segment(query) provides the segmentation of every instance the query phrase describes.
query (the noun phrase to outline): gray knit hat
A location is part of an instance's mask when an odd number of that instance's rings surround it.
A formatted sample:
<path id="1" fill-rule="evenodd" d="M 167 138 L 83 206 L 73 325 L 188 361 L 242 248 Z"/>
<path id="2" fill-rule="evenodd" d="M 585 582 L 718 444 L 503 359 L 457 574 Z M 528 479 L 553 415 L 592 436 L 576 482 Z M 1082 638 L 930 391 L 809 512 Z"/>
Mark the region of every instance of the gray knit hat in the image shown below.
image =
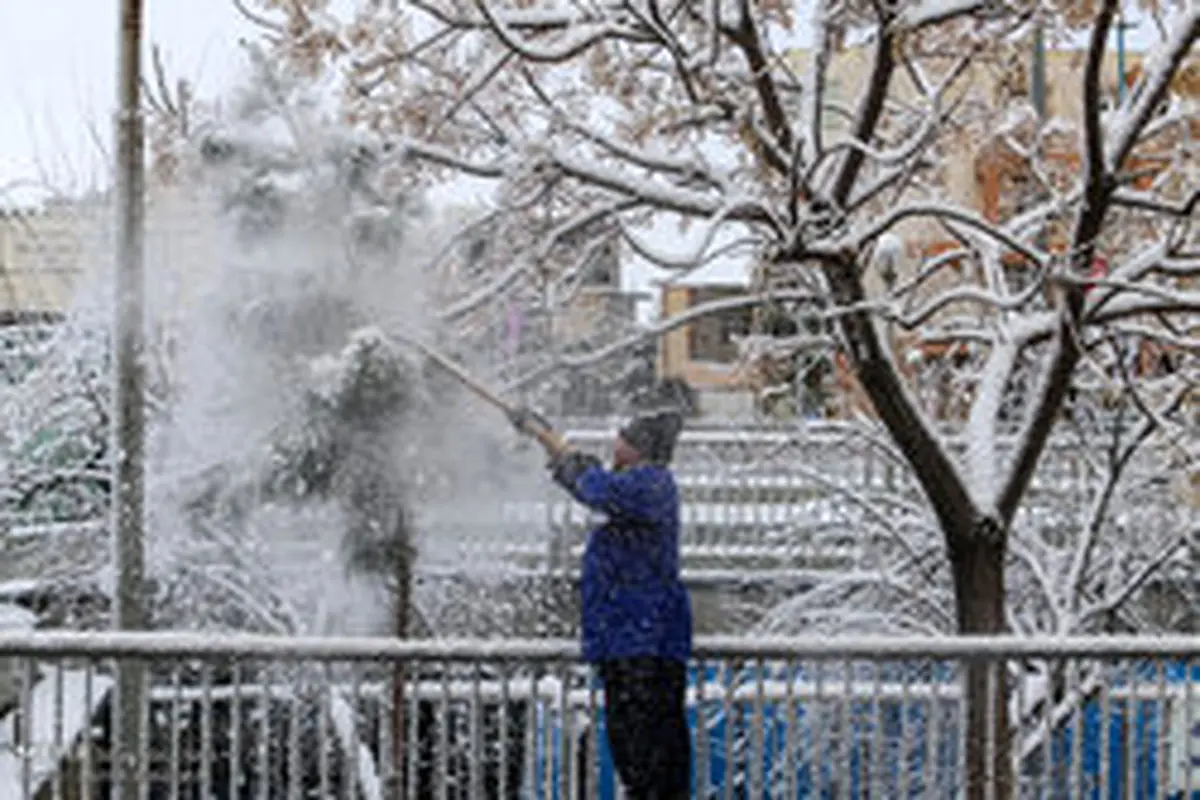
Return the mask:
<path id="1" fill-rule="evenodd" d="M 672 460 L 676 443 L 683 426 L 682 416 L 677 411 L 662 411 L 637 416 L 619 431 L 619 435 L 648 462 L 662 466 L 668 466 Z"/>

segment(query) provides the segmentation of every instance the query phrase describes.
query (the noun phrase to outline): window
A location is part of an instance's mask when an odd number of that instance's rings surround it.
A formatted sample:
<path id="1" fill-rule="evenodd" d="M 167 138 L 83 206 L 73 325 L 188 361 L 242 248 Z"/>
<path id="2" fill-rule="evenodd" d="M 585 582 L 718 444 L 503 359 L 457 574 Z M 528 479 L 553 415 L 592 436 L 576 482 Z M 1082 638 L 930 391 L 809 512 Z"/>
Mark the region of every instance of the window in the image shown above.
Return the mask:
<path id="1" fill-rule="evenodd" d="M 753 308 L 748 306 L 706 315 L 688 326 L 690 356 L 693 361 L 723 364 L 733 364 L 738 358 L 737 339 L 750 334 L 753 317 Z M 721 300 L 743 296 L 746 291 L 740 287 L 698 287 L 690 290 L 690 307 L 695 307 Z"/>

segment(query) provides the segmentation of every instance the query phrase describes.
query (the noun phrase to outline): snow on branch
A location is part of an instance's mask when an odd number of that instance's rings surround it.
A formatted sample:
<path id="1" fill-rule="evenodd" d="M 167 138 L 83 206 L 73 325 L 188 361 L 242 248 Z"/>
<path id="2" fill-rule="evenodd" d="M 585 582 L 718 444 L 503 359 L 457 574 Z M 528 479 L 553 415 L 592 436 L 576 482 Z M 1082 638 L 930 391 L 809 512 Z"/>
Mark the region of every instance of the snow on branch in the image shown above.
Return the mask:
<path id="1" fill-rule="evenodd" d="M 504 389 L 508 392 L 516 392 L 528 384 L 538 380 L 551 371 L 562 367 L 579 368 L 591 365 L 632 349 L 645 342 L 652 341 L 673 330 L 680 329 L 697 320 L 707 316 L 759 306 L 768 301 L 810 301 L 821 297 L 810 290 L 794 290 L 767 294 L 749 292 L 744 295 L 708 302 L 691 307 L 686 311 L 654 324 L 626 337 L 607 344 L 598 349 L 579 355 L 559 355 L 556 362 L 544 364 L 532 372 L 524 374 Z M 838 315 L 837 309 L 825 313 L 832 318 Z"/>
<path id="2" fill-rule="evenodd" d="M 979 387 L 967 421 L 967 457 L 972 495 L 977 507 L 987 514 L 997 513 L 993 494 L 997 485 L 997 461 L 999 456 L 996 437 L 1004 390 L 1015 371 L 1020 350 L 1019 342 L 1010 340 L 994 346 L 979 379 Z"/>
<path id="3" fill-rule="evenodd" d="M 1200 206 L 1200 188 L 1193 188 L 1190 195 L 1184 200 L 1176 202 L 1161 198 L 1147 192 L 1120 190 L 1114 193 L 1112 200 L 1117 205 L 1128 207 L 1165 215 L 1183 218 L 1190 218 L 1195 216 Z"/>
<path id="4" fill-rule="evenodd" d="M 608 168 L 566 152 L 560 152 L 549 156 L 549 162 L 565 174 L 594 186 L 604 188 L 638 200 L 657 209 L 691 216 L 718 217 L 726 220 L 762 223 L 777 229 L 783 228 L 781 224 L 764 204 L 749 196 L 731 198 L 721 201 L 708 194 L 665 183 L 637 178 L 616 168 Z"/>
<path id="5" fill-rule="evenodd" d="M 898 27 L 915 30 L 939 24 L 986 9 L 990 4 L 989 0 L 923 0 L 923 2 L 909 2 L 896 20 Z"/>
<path id="6" fill-rule="evenodd" d="M 1146 77 L 1122 110 L 1104 114 L 1102 70 L 1117 4 L 1111 0 L 1081 11 L 1039 6 L 1046 27 L 1092 28 L 1084 67 L 1047 77 L 1076 84 L 1084 101 L 1079 112 L 1057 107 L 1043 124 L 1030 112 L 1026 98 L 995 85 L 1030 40 L 1029 4 L 937 0 L 900 4 L 816 3 L 812 52 L 801 55 L 778 46 L 776 33 L 795 24 L 788 4 L 702 2 L 677 15 L 655 3 L 570 5 L 420 0 L 402 12 L 378 9 L 334 32 L 338 46 L 322 54 L 346 88 L 342 110 L 353 124 L 397 145 L 399 181 L 422 185 L 464 175 L 482 178 L 499 221 L 486 232 L 488 255 L 460 273 L 462 283 L 441 310 L 441 318 L 478 326 L 501 301 L 544 315 L 567 311 L 581 270 L 601 242 L 619 243 L 621 267 L 641 259 L 684 275 L 722 254 L 742 253 L 754 281 L 743 297 L 695 308 L 641 330 L 619 326 L 584 343 L 552 342 L 503 366 L 508 389 L 531 387 L 567 368 L 583 370 L 713 314 L 762 307 L 787 318 L 775 341 L 833 342 L 831 352 L 810 353 L 880 420 L 910 464 L 942 530 L 944 552 L 957 558 L 976 545 L 981 531 L 998 529 L 1034 557 L 1022 508 L 1033 501 L 1029 489 L 1094 382 L 1116 395 L 1154 396 L 1154 376 L 1112 381 L 1107 336 L 1137 347 L 1185 346 L 1197 337 L 1187 318 L 1197 300 L 1183 282 L 1196 268 L 1186 224 L 1196 202 L 1187 162 L 1172 156 L 1128 176 L 1126 163 L 1154 147 L 1170 155 L 1188 131 L 1185 104 L 1171 86 L 1194 37 L 1195 10 L 1178 13 Z M 666 221 L 699 226 L 699 246 L 641 234 Z M 876 245 L 885 234 L 903 243 L 889 256 Z M 974 450 L 951 443 L 963 430 L 973 432 Z M 1114 266 L 1106 274 L 1092 273 L 1098 253 Z M 1050 582 L 1061 575 L 1042 564 Z"/>
<path id="7" fill-rule="evenodd" d="M 487 0 L 474 0 L 474 4 L 478 8 L 491 31 L 513 52 L 525 60 L 534 63 L 566 62 L 608 38 L 620 38 L 632 40 L 645 39 L 638 32 L 606 20 L 593 25 L 577 23 L 564 28 L 564 36 L 551 47 L 540 47 L 527 40 L 522 40 L 518 34 L 510 28 L 503 16 L 497 14 Z"/>
<path id="8" fill-rule="evenodd" d="M 508 29 L 531 33 L 560 31 L 576 25 L 596 23 L 604 19 L 603 15 L 617 9 L 613 4 L 603 4 L 594 12 L 579 7 L 561 6 L 534 8 L 510 8 L 500 12 L 493 11 L 492 18 Z M 424 0 L 410 0 L 413 6 L 430 17 L 452 28 L 479 29 L 488 27 L 492 22 L 485 16 L 473 17 L 460 15 L 457 9 L 449 10 L 441 4 Z"/>
<path id="9" fill-rule="evenodd" d="M 673 252 L 653 246 L 628 225 L 621 225 L 622 234 L 634 252 L 659 267 L 684 274 L 701 269 L 712 260 L 737 248 L 745 248 L 750 252 L 757 252 L 762 244 L 758 238 L 748 234 L 714 248 L 717 241 L 727 230 L 728 213 L 733 209 L 720 209 L 711 219 L 704 221 L 704 229 L 695 246 L 681 252 Z"/>
<path id="10" fill-rule="evenodd" d="M 892 229 L 905 220 L 914 217 L 927 217 L 950 220 L 969 226 L 992 238 L 1012 251 L 1019 254 L 1033 265 L 1040 266 L 1046 263 L 1047 255 L 1027 245 L 1002 228 L 991 224 L 981 216 L 952 206 L 932 204 L 912 204 L 897 209 L 854 238 L 855 247 L 864 247 Z"/>
<path id="11" fill-rule="evenodd" d="M 1083 76 L 1082 148 L 1083 152 L 1083 194 L 1072 231 L 1068 267 L 1078 276 L 1088 269 L 1111 207 L 1115 183 L 1115 172 L 1124 162 L 1149 118 L 1149 109 L 1157 106 L 1195 38 L 1200 18 L 1193 9 L 1182 13 L 1162 55 L 1136 102 L 1138 111 L 1117 128 L 1109 158 L 1105 160 L 1104 123 L 1100 111 L 1101 100 L 1100 75 L 1108 34 L 1116 13 L 1116 0 L 1109 0 L 1098 11 L 1093 25 Z M 1068 285 L 1054 335 L 1053 348 L 1038 379 L 1033 402 L 1029 404 L 1021 439 L 1022 447 L 1015 453 L 998 496 L 998 508 L 1003 519 L 1012 519 L 1054 426 L 1082 352 L 1075 330 L 1085 311 L 1088 296 L 1082 283 Z"/>

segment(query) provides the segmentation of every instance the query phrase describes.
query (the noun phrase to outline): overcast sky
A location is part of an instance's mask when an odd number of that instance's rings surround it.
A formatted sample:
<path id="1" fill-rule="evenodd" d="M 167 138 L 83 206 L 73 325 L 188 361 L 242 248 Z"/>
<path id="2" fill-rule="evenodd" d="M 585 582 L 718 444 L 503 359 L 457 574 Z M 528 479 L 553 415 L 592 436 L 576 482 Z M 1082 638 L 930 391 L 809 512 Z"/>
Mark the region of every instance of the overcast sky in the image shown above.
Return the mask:
<path id="1" fill-rule="evenodd" d="M 107 183 L 113 120 L 118 31 L 117 0 L 0 0 L 0 206 L 36 200 L 47 194 L 37 186 L 48 182 L 55 190 L 72 192 Z M 228 0 L 146 0 L 146 41 L 162 45 L 170 78 L 189 78 L 202 96 L 211 97 L 226 92 L 241 72 L 243 57 L 237 41 L 254 33 Z M 1141 34 L 1150 32 L 1145 24 L 1142 31 L 1131 35 L 1130 47 L 1144 46 Z M 808 0 L 798 0 L 800 20 L 806 19 Z M 335 7 L 352 5 L 356 0 L 334 0 Z M 801 34 L 788 44 L 799 45 L 805 37 Z M 633 282 L 641 289 L 648 275 Z M 672 230 L 669 238 L 678 239 L 680 234 Z M 738 258 L 735 271 L 743 269 Z"/>
<path id="2" fill-rule="evenodd" d="M 106 148 L 111 141 L 112 115 L 116 106 L 115 87 L 118 31 L 117 0 L 0 0 L 0 139 L 0 186 L 6 189 L 0 203 L 13 201 L 12 183 L 47 179 L 57 188 L 83 188 L 102 179 L 108 168 L 104 156 L 88 130 L 95 130 Z M 146 0 L 146 39 L 163 45 L 170 74 L 194 81 L 204 95 L 218 92 L 237 76 L 240 60 L 237 39 L 251 32 L 227 0 Z M 19 195 L 20 199 L 32 196 L 27 185 Z"/>
<path id="3" fill-rule="evenodd" d="M 0 203 L 14 200 L 14 184 L 47 180 L 59 189 L 79 189 L 102 180 L 108 169 L 107 156 L 100 148 L 110 143 L 114 107 L 117 42 L 117 0 L 0 0 L 0 141 Z M 146 0 L 147 40 L 163 46 L 171 77 L 188 77 L 206 97 L 221 93 L 237 78 L 243 58 L 237 40 L 254 32 L 227 0 Z M 355 0 L 336 0 L 334 6 L 351 5 Z M 31 196 L 27 185 L 16 197 Z"/>

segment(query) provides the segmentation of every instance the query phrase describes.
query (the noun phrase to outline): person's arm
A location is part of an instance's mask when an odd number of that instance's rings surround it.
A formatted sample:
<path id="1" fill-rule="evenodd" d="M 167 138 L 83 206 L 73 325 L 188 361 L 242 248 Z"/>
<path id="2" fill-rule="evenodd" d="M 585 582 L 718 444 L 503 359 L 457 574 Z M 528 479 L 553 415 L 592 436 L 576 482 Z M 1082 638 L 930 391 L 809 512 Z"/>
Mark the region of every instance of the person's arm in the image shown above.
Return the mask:
<path id="1" fill-rule="evenodd" d="M 548 420 L 537 412 L 525 407 L 518 407 L 507 410 L 507 417 L 518 433 L 532 437 L 541 445 L 548 455 L 553 459 L 563 456 L 569 449 L 565 439 L 553 429 Z"/>
<path id="2" fill-rule="evenodd" d="M 577 500 L 584 505 L 613 517 L 636 521 L 647 521 L 654 515 L 653 488 L 648 483 L 644 474 L 630 471 L 612 471 L 604 468 L 599 459 L 590 455 L 572 452 L 552 463 L 553 479 L 562 486 Z"/>

